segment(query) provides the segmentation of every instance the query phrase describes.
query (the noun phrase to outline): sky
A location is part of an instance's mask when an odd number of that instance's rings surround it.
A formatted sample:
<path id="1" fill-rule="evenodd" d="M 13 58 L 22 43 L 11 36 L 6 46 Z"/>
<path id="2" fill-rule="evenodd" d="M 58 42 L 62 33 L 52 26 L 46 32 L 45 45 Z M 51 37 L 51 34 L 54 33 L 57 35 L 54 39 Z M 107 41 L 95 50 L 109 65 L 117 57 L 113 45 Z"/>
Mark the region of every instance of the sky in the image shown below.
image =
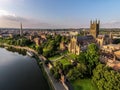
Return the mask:
<path id="1" fill-rule="evenodd" d="M 14 28 L 18 28 L 19 27 L 21 22 L 23 23 L 23 27 L 26 28 L 49 28 L 53 29 L 64 28 L 85 28 L 90 26 L 90 20 L 100 20 L 101 24 L 99 25 L 103 28 L 119 28 L 120 26 L 120 0 L 0 0 L 0 27 Z"/>

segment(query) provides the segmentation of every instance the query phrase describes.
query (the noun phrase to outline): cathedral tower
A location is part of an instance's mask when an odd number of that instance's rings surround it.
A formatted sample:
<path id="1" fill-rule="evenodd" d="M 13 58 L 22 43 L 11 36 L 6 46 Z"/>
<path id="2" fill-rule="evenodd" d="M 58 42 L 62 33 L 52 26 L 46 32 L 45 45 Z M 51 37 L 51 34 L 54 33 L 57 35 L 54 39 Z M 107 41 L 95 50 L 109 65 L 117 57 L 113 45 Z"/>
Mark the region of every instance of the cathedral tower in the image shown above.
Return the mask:
<path id="1" fill-rule="evenodd" d="M 91 19 L 90 24 L 90 33 L 94 38 L 98 38 L 97 37 L 99 34 L 99 29 L 100 21 L 95 20 L 97 21 L 92 21 Z"/>

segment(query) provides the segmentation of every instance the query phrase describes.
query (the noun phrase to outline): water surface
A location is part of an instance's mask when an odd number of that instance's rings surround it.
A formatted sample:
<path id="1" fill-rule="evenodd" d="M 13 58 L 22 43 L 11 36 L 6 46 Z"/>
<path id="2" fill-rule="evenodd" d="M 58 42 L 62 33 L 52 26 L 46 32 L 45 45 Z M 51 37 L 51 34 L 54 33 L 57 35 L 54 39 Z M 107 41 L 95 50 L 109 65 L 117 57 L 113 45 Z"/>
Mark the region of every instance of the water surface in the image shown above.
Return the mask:
<path id="1" fill-rule="evenodd" d="M 45 80 L 41 71 L 35 59 L 28 56 L 24 56 L 17 53 L 15 53 L 5 50 L 7 49 L 0 48 L 0 90 L 49 90 L 49 87 L 46 80 Z"/>

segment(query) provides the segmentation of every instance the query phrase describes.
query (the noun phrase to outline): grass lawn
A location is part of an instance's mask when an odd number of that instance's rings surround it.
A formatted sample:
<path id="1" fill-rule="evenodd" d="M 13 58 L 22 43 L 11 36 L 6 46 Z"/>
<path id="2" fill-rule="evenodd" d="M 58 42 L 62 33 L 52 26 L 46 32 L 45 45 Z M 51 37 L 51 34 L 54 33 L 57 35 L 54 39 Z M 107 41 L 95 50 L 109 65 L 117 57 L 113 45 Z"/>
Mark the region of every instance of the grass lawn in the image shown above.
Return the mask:
<path id="1" fill-rule="evenodd" d="M 75 59 L 77 56 L 77 55 L 70 53 L 70 55 L 68 55 L 71 59 Z M 69 54 L 69 53 L 68 52 L 68 54 Z"/>
<path id="2" fill-rule="evenodd" d="M 79 79 L 73 82 L 72 83 L 74 90 L 98 90 L 96 86 L 92 85 L 91 80 L 89 79 Z"/>
<path id="3" fill-rule="evenodd" d="M 64 65 L 70 64 L 70 61 L 69 61 L 65 58 L 58 60 Z"/>

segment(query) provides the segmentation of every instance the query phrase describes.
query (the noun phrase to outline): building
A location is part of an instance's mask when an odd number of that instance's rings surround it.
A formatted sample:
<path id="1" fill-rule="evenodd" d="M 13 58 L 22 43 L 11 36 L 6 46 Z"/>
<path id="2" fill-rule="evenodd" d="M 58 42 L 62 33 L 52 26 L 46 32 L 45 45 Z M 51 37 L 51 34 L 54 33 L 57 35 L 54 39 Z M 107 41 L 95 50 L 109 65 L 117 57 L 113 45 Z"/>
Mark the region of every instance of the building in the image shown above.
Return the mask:
<path id="1" fill-rule="evenodd" d="M 109 48 L 108 46 L 106 46 L 110 49 L 107 50 L 113 50 L 111 49 L 110 48 L 113 46 L 115 45 L 110 45 L 109 44 L 113 43 L 112 42 L 113 36 L 112 38 L 112 34 L 110 31 L 110 34 L 104 35 L 99 35 L 99 31 L 100 21 L 96 21 L 98 20 L 94 21 L 91 21 L 90 24 L 90 29 L 89 34 L 84 34 L 84 36 L 77 36 L 73 35 L 76 37 L 72 37 L 70 42 L 68 46 L 68 51 L 77 55 L 81 54 L 79 53 L 86 50 L 89 44 L 94 43 L 95 43 L 100 47 L 98 48 L 103 48 L 101 47 L 105 48 L 105 44 L 106 45 L 109 45 L 111 47 Z"/>
<path id="2" fill-rule="evenodd" d="M 115 50 L 114 54 L 120 61 L 120 50 L 116 51 Z"/>
<path id="3" fill-rule="evenodd" d="M 97 21 L 92 21 L 91 19 L 90 26 L 90 35 L 91 35 L 96 39 L 99 34 L 99 29 L 100 21 L 95 20 Z"/>
<path id="4" fill-rule="evenodd" d="M 73 36 L 79 35 L 78 34 L 78 32 L 76 31 L 70 31 L 69 34 Z"/>
<path id="5" fill-rule="evenodd" d="M 60 44 L 60 50 L 64 51 L 65 49 L 66 51 L 66 47 L 64 42 L 62 41 Z"/>
<path id="6" fill-rule="evenodd" d="M 107 45 L 103 45 L 103 47 L 101 49 L 105 52 L 110 52 L 110 53 L 120 50 L 120 44 L 109 44 Z"/>
<path id="7" fill-rule="evenodd" d="M 80 53 L 81 52 L 86 50 L 89 44 L 94 43 L 95 43 L 95 40 L 93 36 L 92 35 L 88 35 L 86 36 L 76 36 L 72 37 L 70 42 L 68 46 L 68 51 L 74 54 L 79 55 Z"/>
<path id="8" fill-rule="evenodd" d="M 77 38 L 75 37 L 73 37 L 70 42 L 68 46 L 68 51 L 74 54 L 79 55 L 80 53 L 80 47 L 77 41 Z"/>
<path id="9" fill-rule="evenodd" d="M 72 37 L 70 42 L 68 46 L 68 51 L 77 55 L 81 54 L 79 53 L 86 50 L 89 44 L 97 42 L 96 41 L 97 36 L 98 38 L 99 31 L 99 27 L 100 21 L 96 21 L 98 20 L 92 22 L 91 20 L 90 25 L 90 34 L 89 35 L 81 36 L 75 36 L 74 34 L 74 37 Z"/>
<path id="10" fill-rule="evenodd" d="M 40 38 L 34 38 L 34 41 L 37 46 L 40 46 L 41 42 L 40 43 Z"/>
<path id="11" fill-rule="evenodd" d="M 0 34 L 0 37 L 5 38 L 9 38 L 7 37 L 12 38 L 14 37 L 14 34 Z"/>
<path id="12" fill-rule="evenodd" d="M 96 39 L 97 43 L 100 48 L 104 45 L 110 44 L 111 40 L 112 39 L 108 36 L 110 35 L 98 35 L 98 37 Z"/>

